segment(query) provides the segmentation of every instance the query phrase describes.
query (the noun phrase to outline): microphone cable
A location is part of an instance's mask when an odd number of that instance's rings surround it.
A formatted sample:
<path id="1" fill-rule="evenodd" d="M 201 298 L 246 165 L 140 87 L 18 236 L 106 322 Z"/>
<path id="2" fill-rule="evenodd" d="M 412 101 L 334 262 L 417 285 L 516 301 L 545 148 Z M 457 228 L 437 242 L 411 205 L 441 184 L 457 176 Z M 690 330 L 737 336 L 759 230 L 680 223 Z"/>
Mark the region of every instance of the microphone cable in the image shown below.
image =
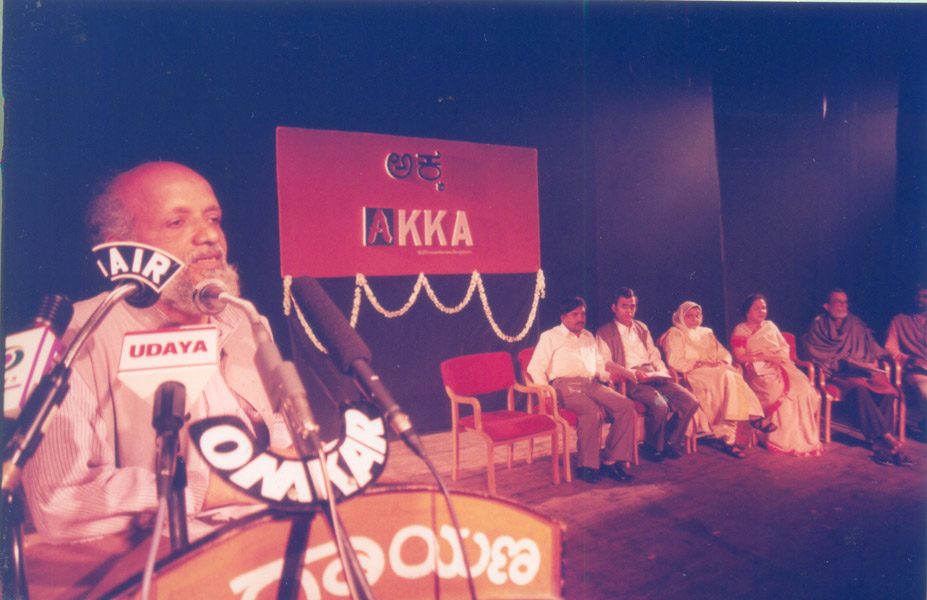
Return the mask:
<path id="1" fill-rule="evenodd" d="M 141 596 L 142 600 L 149 600 L 150 590 L 150 585 L 152 580 L 157 557 L 158 550 L 166 517 L 167 509 L 167 501 L 166 497 L 160 497 L 158 503 L 158 508 L 150 545 L 143 574 Z"/>

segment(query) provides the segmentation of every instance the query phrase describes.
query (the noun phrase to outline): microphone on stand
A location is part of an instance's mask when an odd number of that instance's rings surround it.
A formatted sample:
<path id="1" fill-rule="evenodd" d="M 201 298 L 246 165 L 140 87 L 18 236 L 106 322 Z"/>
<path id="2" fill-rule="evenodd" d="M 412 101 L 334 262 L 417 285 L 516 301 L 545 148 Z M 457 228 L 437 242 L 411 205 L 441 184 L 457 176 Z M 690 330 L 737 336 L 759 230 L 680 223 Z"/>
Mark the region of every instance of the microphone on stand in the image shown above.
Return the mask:
<path id="1" fill-rule="evenodd" d="M 152 424 L 157 433 L 156 452 L 156 468 L 158 497 L 165 497 L 170 490 L 174 473 L 175 460 L 178 449 L 178 433 L 183 424 L 185 407 L 185 387 L 180 383 L 172 381 L 166 381 L 157 388 L 154 398 Z"/>
<path id="2" fill-rule="evenodd" d="M 251 302 L 232 295 L 224 283 L 214 279 L 206 279 L 196 285 L 193 294 L 194 305 L 203 313 L 210 315 L 219 313 L 229 304 L 237 307 L 247 315 L 252 325 L 252 331 L 257 344 L 254 360 L 274 410 L 282 413 L 295 443 L 303 456 L 320 455 L 322 447 L 318 426 L 312 413 L 307 393 L 293 363 L 283 360 L 278 348 L 271 338 L 266 322 Z"/>
<path id="3" fill-rule="evenodd" d="M 27 400 L 42 376 L 50 372 L 64 354 L 64 346 L 60 341 L 73 315 L 73 305 L 67 297 L 53 294 L 44 296 L 34 319 L 27 330 L 6 336 L 5 351 L 4 392 L 4 418 L 11 422 L 18 417 Z"/>
<path id="4" fill-rule="evenodd" d="M 31 394 L 17 422 L 15 431 L 4 447 L 1 485 L 3 491 L 12 491 L 19 485 L 22 469 L 35 451 L 66 393 L 73 363 L 87 341 L 113 307 L 124 298 L 138 308 L 156 303 L 163 289 L 183 267 L 183 263 L 169 254 L 151 246 L 129 242 L 99 244 L 92 249 L 97 259 L 97 265 L 107 279 L 118 284 L 96 308 L 77 333 L 60 362 L 42 378 Z"/>
<path id="5" fill-rule="evenodd" d="M 155 393 L 153 407 L 152 425 L 157 433 L 156 450 L 156 469 L 158 499 L 167 498 L 169 506 L 170 537 L 172 549 L 176 551 L 187 546 L 186 510 L 184 492 L 186 473 L 182 472 L 185 468 L 182 458 L 178 456 L 179 444 L 179 433 L 184 421 L 186 391 L 183 384 L 173 381 L 166 381 L 159 386 Z"/>
<path id="6" fill-rule="evenodd" d="M 345 575 L 345 580 L 352 598 L 357 598 L 362 590 L 364 598 L 373 598 L 372 591 L 342 523 L 336 512 L 334 495 L 328 474 L 319 432 L 319 427 L 312 414 L 307 393 L 292 361 L 283 361 L 278 348 L 271 338 L 265 321 L 250 302 L 230 294 L 224 283 L 217 280 L 204 280 L 197 285 L 193 294 L 193 302 L 203 314 L 215 314 L 222 311 L 226 305 L 231 304 L 245 312 L 252 324 L 253 334 L 257 342 L 255 362 L 275 411 L 282 413 L 299 455 L 304 460 L 314 454 L 319 457 L 321 470 L 329 502 L 326 515 L 335 538 L 335 543 Z"/>
<path id="7" fill-rule="evenodd" d="M 73 306 L 65 296 L 45 295 L 29 329 L 5 337 L 4 405 L 3 439 L 23 442 L 23 424 L 33 422 L 41 407 L 38 401 L 28 402 L 37 386 L 57 367 L 64 352 L 64 346 L 60 341 L 73 315 Z M 0 511 L 0 552 L 6 556 L 0 569 L 0 578 L 4 591 L 12 597 L 28 597 L 28 591 L 23 553 L 23 524 L 25 516 L 21 495 L 16 493 L 22 464 L 16 462 L 19 445 L 5 449 L 2 476 L 2 503 Z M 7 463 L 7 455 L 14 458 Z"/>
<path id="8" fill-rule="evenodd" d="M 305 276 L 293 280 L 291 290 L 295 299 L 302 307 L 305 314 L 312 319 L 312 325 L 320 334 L 340 370 L 346 374 L 353 375 L 357 384 L 367 396 L 377 403 L 388 419 L 392 428 L 417 455 L 422 456 L 426 452 L 407 414 L 403 412 L 379 377 L 373 370 L 370 363 L 372 356 L 371 351 L 314 277 Z"/>

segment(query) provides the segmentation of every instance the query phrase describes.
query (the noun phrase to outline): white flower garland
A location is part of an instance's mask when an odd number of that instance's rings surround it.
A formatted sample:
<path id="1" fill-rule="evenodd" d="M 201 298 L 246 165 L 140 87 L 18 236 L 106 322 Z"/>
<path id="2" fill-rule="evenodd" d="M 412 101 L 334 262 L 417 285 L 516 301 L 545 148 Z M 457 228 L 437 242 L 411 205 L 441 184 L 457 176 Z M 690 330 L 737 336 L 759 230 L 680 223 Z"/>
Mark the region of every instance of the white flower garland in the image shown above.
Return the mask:
<path id="1" fill-rule="evenodd" d="M 400 308 L 394 311 L 388 310 L 381 305 L 363 274 L 357 273 L 350 323 L 352 328 L 356 328 L 362 300 L 361 293 L 362 289 L 370 303 L 379 313 L 388 318 L 395 318 L 403 315 L 414 305 L 423 287 L 429 298 L 439 310 L 447 314 L 455 314 L 463 310 L 469 303 L 472 298 L 474 290 L 478 289 L 484 312 L 493 330 L 500 339 L 512 343 L 522 340 L 528 333 L 536 318 L 540 299 L 545 297 L 545 281 L 543 271 L 538 270 L 532 306 L 525 327 L 515 336 L 506 335 L 501 329 L 494 319 L 482 279 L 478 271 L 473 271 L 465 297 L 455 306 L 448 307 L 438 299 L 425 274 L 419 274 L 408 301 Z M 283 305 L 284 315 L 289 316 L 294 308 L 298 319 L 310 340 L 323 354 L 328 352 L 314 333 L 296 302 L 294 302 L 291 290 L 292 276 L 284 276 Z"/>

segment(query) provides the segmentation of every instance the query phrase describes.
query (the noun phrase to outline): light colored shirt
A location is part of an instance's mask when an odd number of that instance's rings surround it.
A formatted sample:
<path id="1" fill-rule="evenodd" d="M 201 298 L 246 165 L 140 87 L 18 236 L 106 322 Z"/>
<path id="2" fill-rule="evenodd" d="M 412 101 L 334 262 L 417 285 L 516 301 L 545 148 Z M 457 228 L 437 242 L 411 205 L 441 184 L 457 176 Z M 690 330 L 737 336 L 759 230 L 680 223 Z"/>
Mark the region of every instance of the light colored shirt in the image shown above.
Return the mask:
<path id="1" fill-rule="evenodd" d="M 651 377 L 657 377 L 665 379 L 671 378 L 670 374 L 662 360 L 649 332 L 642 323 L 634 321 L 627 327 L 616 319 L 612 322 L 618 333 L 624 355 L 624 360 L 623 364 L 613 355 L 608 342 L 603 335 L 603 330 L 609 326 L 604 326 L 598 330 L 597 340 L 598 350 L 609 369 L 614 370 L 617 376 L 637 382 L 636 370 L 644 371 Z M 638 334 L 634 326 L 640 327 L 644 334 Z"/>
<path id="2" fill-rule="evenodd" d="M 604 361 L 598 351 L 594 334 L 584 329 L 578 335 L 571 332 L 562 324 L 542 333 L 538 342 L 527 370 L 535 383 L 546 385 L 557 378 L 566 377 L 578 377 L 597 378 L 605 381 L 608 377 L 604 367 Z"/>
<path id="3" fill-rule="evenodd" d="M 41 443 L 23 472 L 23 483 L 31 514 L 37 530 L 46 541 L 61 542 L 92 538 L 127 530 L 135 523 L 152 518 L 157 509 L 156 475 L 151 470 L 141 467 L 117 467 L 115 450 L 107 439 L 107 427 L 93 390 L 75 370 L 70 379 L 70 389 Z M 253 424 L 261 418 L 232 392 L 220 374 L 216 373 L 208 382 L 200 397 L 187 403 L 191 422 L 207 417 L 236 416 L 253 430 Z M 205 499 L 209 478 L 209 467 L 188 442 L 185 428 L 181 435 L 182 451 L 187 468 L 186 508 L 190 517 L 199 513 Z M 278 415 L 270 432 L 271 447 L 286 447 L 291 442 L 283 420 Z M 205 515 L 213 525 L 242 515 L 241 507 L 224 507 Z M 230 322 L 215 320 L 221 338 L 228 335 L 238 325 L 237 318 Z M 190 537 L 194 539 L 208 530 L 202 523 L 190 523 Z M 151 415 L 140 415 L 140 426 L 150 426 Z"/>
<path id="4" fill-rule="evenodd" d="M 649 353 L 643 342 L 638 335 L 634 335 L 632 329 L 631 325 L 626 326 L 621 323 L 616 321 L 616 325 L 620 333 L 620 338 L 624 349 L 627 368 L 635 370 L 645 366 L 652 369 Z"/>

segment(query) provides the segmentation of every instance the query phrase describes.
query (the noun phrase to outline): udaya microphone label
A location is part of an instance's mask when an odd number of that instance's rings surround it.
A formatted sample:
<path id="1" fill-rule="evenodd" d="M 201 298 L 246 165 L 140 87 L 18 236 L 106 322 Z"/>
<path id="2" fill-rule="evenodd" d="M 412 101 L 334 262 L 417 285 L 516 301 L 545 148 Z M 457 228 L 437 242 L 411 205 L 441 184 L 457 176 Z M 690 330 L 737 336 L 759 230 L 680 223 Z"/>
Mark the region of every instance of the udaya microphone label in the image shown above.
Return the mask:
<path id="1" fill-rule="evenodd" d="M 103 275 L 113 282 L 121 282 L 125 280 L 137 281 L 153 289 L 160 294 L 166 285 L 184 266 L 183 262 L 164 251 L 149 245 L 131 242 L 117 242 L 97 245 L 92 250 L 96 259 L 96 263 Z"/>
<path id="2" fill-rule="evenodd" d="M 141 398 L 152 398 L 158 386 L 165 381 L 176 381 L 184 385 L 189 399 L 195 399 L 202 391 L 209 379 L 218 369 L 218 333 L 215 325 L 167 328 L 153 331 L 125 333 L 120 356 L 118 378 Z"/>

